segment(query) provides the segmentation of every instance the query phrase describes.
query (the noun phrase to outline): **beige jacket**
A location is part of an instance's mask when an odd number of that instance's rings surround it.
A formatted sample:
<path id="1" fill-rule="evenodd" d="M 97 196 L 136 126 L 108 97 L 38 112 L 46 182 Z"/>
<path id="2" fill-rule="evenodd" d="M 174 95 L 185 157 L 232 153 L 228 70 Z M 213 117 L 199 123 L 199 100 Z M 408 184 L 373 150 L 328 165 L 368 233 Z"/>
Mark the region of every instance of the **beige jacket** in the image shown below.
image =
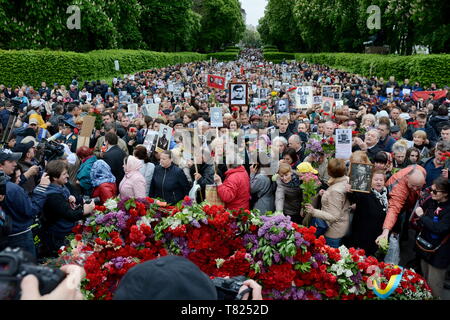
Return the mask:
<path id="1" fill-rule="evenodd" d="M 329 187 L 323 195 L 321 200 L 322 210 L 314 209 L 313 216 L 325 220 L 329 226 L 329 228 L 325 235 L 327 237 L 336 239 L 341 238 L 347 233 L 349 226 L 350 203 L 346 195 L 346 186 L 349 180 L 350 179 L 346 176 L 335 179 L 331 178 L 329 181 Z"/>

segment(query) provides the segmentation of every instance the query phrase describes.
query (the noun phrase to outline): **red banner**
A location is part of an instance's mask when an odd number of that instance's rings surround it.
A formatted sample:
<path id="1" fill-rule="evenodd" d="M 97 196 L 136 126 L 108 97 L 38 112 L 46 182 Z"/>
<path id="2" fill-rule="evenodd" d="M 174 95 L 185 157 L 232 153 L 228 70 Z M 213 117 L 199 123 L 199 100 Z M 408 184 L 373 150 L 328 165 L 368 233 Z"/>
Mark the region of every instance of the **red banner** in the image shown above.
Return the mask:
<path id="1" fill-rule="evenodd" d="M 219 89 L 224 90 L 225 88 L 225 77 L 218 76 L 212 75 L 208 75 L 207 79 L 207 83 L 208 87 L 216 88 Z"/>
<path id="2" fill-rule="evenodd" d="M 415 101 L 416 101 L 421 98 L 424 100 L 426 100 L 428 99 L 430 94 L 433 93 L 434 95 L 434 100 L 438 100 L 446 96 L 447 92 L 447 90 L 441 90 L 437 91 L 414 91 L 412 95 L 412 99 Z"/>

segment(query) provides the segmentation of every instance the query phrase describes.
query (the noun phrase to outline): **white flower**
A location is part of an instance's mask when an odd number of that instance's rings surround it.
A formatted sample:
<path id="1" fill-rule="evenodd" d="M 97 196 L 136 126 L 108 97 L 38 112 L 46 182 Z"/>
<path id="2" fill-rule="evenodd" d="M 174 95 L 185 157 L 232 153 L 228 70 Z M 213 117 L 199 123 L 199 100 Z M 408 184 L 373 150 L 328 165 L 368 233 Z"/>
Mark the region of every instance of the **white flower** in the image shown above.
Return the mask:
<path id="1" fill-rule="evenodd" d="M 356 293 L 357 292 L 357 288 L 354 286 L 352 287 L 349 289 L 348 288 L 349 293 Z"/>
<path id="2" fill-rule="evenodd" d="M 225 261 L 225 259 L 218 258 L 216 259 L 215 260 L 217 268 L 220 268 L 223 264 Z"/>
<path id="3" fill-rule="evenodd" d="M 345 275 L 347 278 L 351 277 L 353 274 L 351 270 L 346 270 Z"/>
<path id="4" fill-rule="evenodd" d="M 111 211 L 117 208 L 117 201 L 115 201 L 115 200 L 111 198 L 111 199 L 106 200 L 104 204 L 105 207 L 110 211 Z"/>

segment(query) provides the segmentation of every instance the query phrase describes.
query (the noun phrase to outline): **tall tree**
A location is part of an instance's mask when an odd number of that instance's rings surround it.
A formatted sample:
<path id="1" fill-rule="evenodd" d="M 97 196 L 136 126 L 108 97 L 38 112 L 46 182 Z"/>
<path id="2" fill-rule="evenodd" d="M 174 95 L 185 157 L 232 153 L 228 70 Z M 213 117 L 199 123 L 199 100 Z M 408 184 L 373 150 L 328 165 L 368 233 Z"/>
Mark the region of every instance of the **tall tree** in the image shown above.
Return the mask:
<path id="1" fill-rule="evenodd" d="M 245 30 L 245 24 L 240 2 L 237 0 L 204 0 L 204 1 L 196 3 L 196 11 L 202 15 L 201 26 L 201 31 L 199 35 L 199 39 L 198 46 L 201 51 L 217 51 L 221 49 L 226 45 L 235 44 L 242 38 L 243 33 Z"/>

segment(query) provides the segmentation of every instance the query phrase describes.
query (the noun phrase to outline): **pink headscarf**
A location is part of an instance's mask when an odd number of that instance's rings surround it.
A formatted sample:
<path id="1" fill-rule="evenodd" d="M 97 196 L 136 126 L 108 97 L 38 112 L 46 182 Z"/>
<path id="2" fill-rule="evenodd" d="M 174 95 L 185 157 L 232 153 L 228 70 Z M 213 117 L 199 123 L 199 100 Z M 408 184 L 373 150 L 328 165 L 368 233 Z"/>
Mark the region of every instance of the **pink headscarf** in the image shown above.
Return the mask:
<path id="1" fill-rule="evenodd" d="M 138 172 L 142 167 L 142 161 L 137 158 L 133 156 L 129 156 L 127 159 L 127 162 L 124 168 L 124 170 L 126 174 L 127 177 L 129 177 L 133 175 L 133 173 Z"/>

